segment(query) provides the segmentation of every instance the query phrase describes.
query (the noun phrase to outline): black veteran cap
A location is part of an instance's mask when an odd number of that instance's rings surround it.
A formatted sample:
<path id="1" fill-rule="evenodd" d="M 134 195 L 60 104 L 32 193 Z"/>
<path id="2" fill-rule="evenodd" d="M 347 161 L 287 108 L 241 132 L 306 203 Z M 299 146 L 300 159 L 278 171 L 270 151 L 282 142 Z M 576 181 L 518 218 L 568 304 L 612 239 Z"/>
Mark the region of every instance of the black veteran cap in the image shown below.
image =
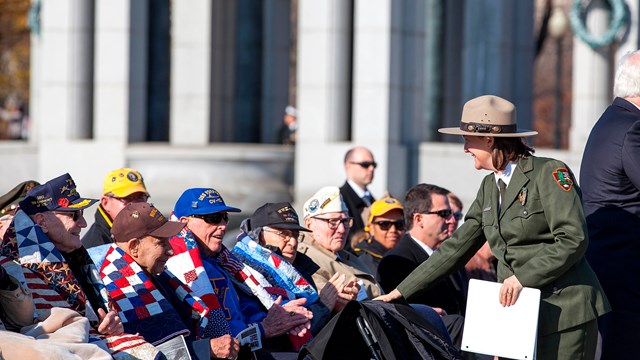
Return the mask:
<path id="1" fill-rule="evenodd" d="M 19 184 L 7 193 L 1 196 L 0 197 L 0 216 L 5 214 L 12 210 L 16 209 L 20 200 L 21 200 L 25 197 L 29 190 L 40 184 L 33 180 L 29 180 L 23 182 Z"/>
<path id="2" fill-rule="evenodd" d="M 26 214 L 31 215 L 47 211 L 75 211 L 84 209 L 94 204 L 98 200 L 79 197 L 76 186 L 71 176 L 67 173 L 51 180 L 41 185 L 35 187 L 28 192 L 24 200 L 20 201 L 19 206 Z"/>
<path id="3" fill-rule="evenodd" d="M 280 203 L 267 203 L 257 209 L 251 217 L 251 226 L 254 228 L 266 226 L 282 229 L 298 230 L 310 232 L 310 230 L 299 225 L 299 219 L 297 214 L 289 202 L 282 202 Z"/>

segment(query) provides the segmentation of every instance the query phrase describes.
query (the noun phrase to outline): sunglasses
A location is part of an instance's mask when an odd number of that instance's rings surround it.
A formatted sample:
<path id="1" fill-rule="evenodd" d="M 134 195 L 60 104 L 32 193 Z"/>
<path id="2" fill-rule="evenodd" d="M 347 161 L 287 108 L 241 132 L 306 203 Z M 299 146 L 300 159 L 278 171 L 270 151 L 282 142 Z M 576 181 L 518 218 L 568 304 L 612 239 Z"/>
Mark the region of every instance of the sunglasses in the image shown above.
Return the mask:
<path id="1" fill-rule="evenodd" d="M 444 219 L 447 219 L 452 216 L 453 213 L 451 209 L 444 209 L 443 210 L 424 212 L 421 214 L 434 214 L 439 216 Z"/>
<path id="2" fill-rule="evenodd" d="M 150 197 L 145 194 L 131 194 L 131 195 L 124 197 L 120 198 L 116 197 L 110 197 L 121 202 L 126 206 L 127 205 L 131 203 L 134 203 L 147 202 L 149 198 Z"/>
<path id="3" fill-rule="evenodd" d="M 453 213 L 454 218 L 459 221 L 460 220 L 463 218 L 463 213 L 460 211 L 458 211 Z"/>
<path id="4" fill-rule="evenodd" d="M 405 223 L 403 220 L 393 221 L 389 221 L 381 220 L 383 221 L 379 221 L 373 222 L 373 223 L 379 226 L 381 230 L 386 231 L 387 231 L 392 227 L 390 226 L 395 226 L 396 230 L 404 230 L 405 228 Z"/>
<path id="5" fill-rule="evenodd" d="M 373 166 L 374 170 L 377 166 L 377 163 L 375 162 L 371 162 L 366 161 L 362 162 L 348 162 L 351 164 L 355 164 L 359 165 L 364 168 L 367 169 L 371 166 Z"/>
<path id="6" fill-rule="evenodd" d="M 82 215 L 83 215 L 83 211 L 81 210 L 77 211 L 54 211 L 55 214 L 62 215 L 69 217 L 71 217 L 74 222 L 77 222 Z"/>
<path id="7" fill-rule="evenodd" d="M 208 224 L 216 225 L 220 224 L 224 220 L 225 224 L 229 222 L 228 214 L 225 212 L 221 213 L 217 213 L 202 215 L 191 215 L 191 217 L 202 219 L 204 221 Z"/>

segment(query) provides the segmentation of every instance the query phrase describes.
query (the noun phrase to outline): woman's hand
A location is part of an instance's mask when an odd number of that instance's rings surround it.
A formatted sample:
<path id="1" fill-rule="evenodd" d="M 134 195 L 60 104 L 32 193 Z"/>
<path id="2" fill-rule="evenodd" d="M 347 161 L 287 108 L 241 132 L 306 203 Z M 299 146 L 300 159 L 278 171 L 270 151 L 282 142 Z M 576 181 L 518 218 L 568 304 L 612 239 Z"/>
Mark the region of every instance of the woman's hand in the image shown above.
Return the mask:
<path id="1" fill-rule="evenodd" d="M 116 312 L 112 310 L 107 313 L 102 309 L 98 309 L 98 314 L 101 320 L 98 329 L 98 333 L 105 335 L 120 335 L 124 333 L 123 325 L 120 318 Z"/>
<path id="2" fill-rule="evenodd" d="M 514 274 L 504 281 L 500 290 L 499 301 L 502 306 L 511 306 L 515 304 L 523 287 Z"/>
<path id="3" fill-rule="evenodd" d="M 378 300 L 386 302 L 390 302 L 394 300 L 398 299 L 402 297 L 401 293 L 396 289 L 395 289 L 388 294 L 382 295 L 375 298 L 372 300 Z"/>

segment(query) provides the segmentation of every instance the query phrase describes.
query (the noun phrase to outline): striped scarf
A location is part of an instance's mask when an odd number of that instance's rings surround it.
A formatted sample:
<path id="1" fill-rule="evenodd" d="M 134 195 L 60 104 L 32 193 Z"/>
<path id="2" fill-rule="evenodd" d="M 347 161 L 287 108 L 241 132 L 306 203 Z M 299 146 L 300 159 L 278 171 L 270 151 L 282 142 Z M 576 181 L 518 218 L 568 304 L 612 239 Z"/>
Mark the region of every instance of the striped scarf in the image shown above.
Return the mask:
<path id="1" fill-rule="evenodd" d="M 318 299 L 318 293 L 307 281 L 289 262 L 278 255 L 261 246 L 248 235 L 241 233 L 235 246 L 232 250 L 232 254 L 241 260 L 241 261 L 265 276 L 268 281 L 276 286 L 287 290 L 297 298 L 303 297 L 307 299 L 306 305 L 314 304 Z"/>
<path id="2" fill-rule="evenodd" d="M 273 305 L 278 296 L 282 296 L 283 300 L 282 305 L 291 299 L 295 299 L 295 295 L 287 290 L 278 287 L 272 286 L 262 274 L 241 262 L 223 245 L 221 251 L 212 258 L 201 258 L 196 241 L 192 232 L 186 226 L 179 234 L 170 239 L 175 255 L 168 260 L 167 266 L 197 294 L 215 293 L 213 287 L 205 270 L 205 262 L 214 261 L 230 274 L 235 286 L 248 294 L 253 294 L 267 310 Z M 289 338 L 293 347 L 296 351 L 305 343 L 311 340 L 311 336 L 309 332 L 302 338 L 289 334 Z M 172 221 L 176 216 L 172 214 Z"/>
<path id="3" fill-rule="evenodd" d="M 108 251 L 100 273 L 107 289 L 113 301 L 114 308 L 118 311 L 126 331 L 133 333 L 139 332 L 150 342 L 155 345 L 159 344 L 176 336 L 182 334 L 186 336 L 190 333 L 171 304 L 154 285 L 149 275 L 130 256 L 113 243 Z M 197 331 L 196 338 L 216 338 L 230 333 L 229 327 L 223 314 L 217 299 L 208 306 L 199 298 L 193 294 L 191 290 L 166 269 L 158 276 L 160 280 L 169 285 L 177 297 L 190 312 L 194 327 Z"/>

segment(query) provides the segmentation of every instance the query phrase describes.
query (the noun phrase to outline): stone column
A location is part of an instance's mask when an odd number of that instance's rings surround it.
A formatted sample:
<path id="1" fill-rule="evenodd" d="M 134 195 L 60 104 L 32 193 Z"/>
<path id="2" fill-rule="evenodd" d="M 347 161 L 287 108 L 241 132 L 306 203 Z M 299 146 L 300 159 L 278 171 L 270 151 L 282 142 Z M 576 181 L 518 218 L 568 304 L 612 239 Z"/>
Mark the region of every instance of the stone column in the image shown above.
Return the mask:
<path id="1" fill-rule="evenodd" d="M 352 20 L 353 0 L 300 0 L 298 11 L 298 66 L 297 70 L 298 88 L 299 129 L 297 135 L 295 166 L 295 200 L 301 204 L 314 192 L 322 186 L 336 185 L 344 180 L 342 157 L 351 144 L 343 142 L 348 139 L 351 113 L 352 29 Z"/>
<path id="2" fill-rule="evenodd" d="M 96 31 L 95 94 L 94 137 L 97 141 L 110 143 L 122 147 L 131 136 L 137 141 L 145 141 L 146 121 L 146 110 L 147 46 L 148 0 L 116 0 L 96 0 Z"/>
<path id="3" fill-rule="evenodd" d="M 623 42 L 619 44 L 615 56 L 616 65 L 622 56 L 629 52 L 632 52 L 640 49 L 640 29 L 639 25 L 640 19 L 640 0 L 636 0 L 634 1 L 627 1 L 625 4 L 629 11 L 629 18 L 628 25 L 629 27 Z"/>
<path id="4" fill-rule="evenodd" d="M 39 83 L 38 109 L 34 113 L 33 125 L 39 126 L 37 132 L 43 141 L 81 139 L 91 138 L 92 132 L 91 126 L 92 120 L 93 90 L 92 86 L 93 76 L 93 42 L 94 2 L 90 0 L 62 0 L 60 1 L 44 1 L 41 10 L 41 21 L 42 29 L 41 36 L 33 42 L 39 57 L 34 64 Z"/>
<path id="5" fill-rule="evenodd" d="M 197 146 L 209 144 L 210 110 L 210 101 L 211 85 L 210 81 L 211 61 L 211 34 L 212 2 L 207 0 L 194 0 L 192 1 L 172 1 L 171 17 L 172 15 L 171 62 L 171 76 L 170 143 L 177 145 L 192 145 Z"/>
<path id="6" fill-rule="evenodd" d="M 612 88 L 610 55 L 610 46 L 594 49 L 575 36 L 573 43 L 573 67 L 572 88 L 573 95 L 572 106 L 572 117 L 569 148 L 571 152 L 582 152 L 585 146 L 592 127 L 611 101 Z M 608 27 L 610 11 L 605 0 L 594 0 L 588 5 L 587 28 L 594 34 L 603 34 Z"/>

